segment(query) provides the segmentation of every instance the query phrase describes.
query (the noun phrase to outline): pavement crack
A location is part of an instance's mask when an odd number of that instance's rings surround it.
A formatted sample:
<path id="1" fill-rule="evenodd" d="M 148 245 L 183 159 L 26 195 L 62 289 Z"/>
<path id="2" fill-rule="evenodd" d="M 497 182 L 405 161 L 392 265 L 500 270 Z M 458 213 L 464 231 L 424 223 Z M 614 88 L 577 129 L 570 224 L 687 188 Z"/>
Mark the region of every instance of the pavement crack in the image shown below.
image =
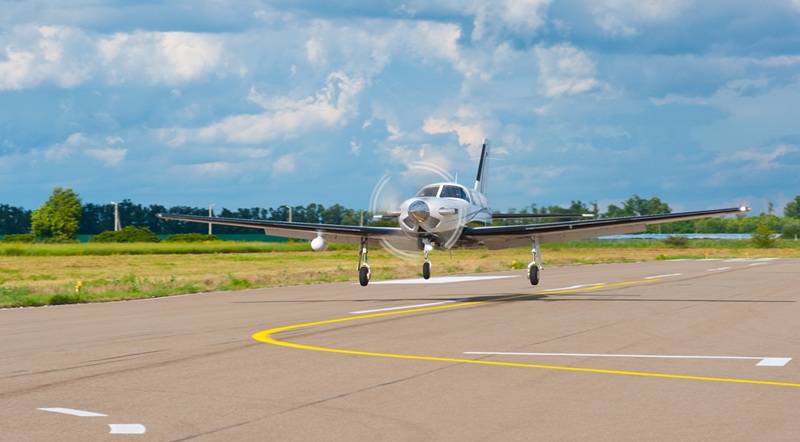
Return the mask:
<path id="1" fill-rule="evenodd" d="M 401 383 L 426 376 L 444 370 L 461 365 L 460 363 L 451 363 L 444 366 L 432 369 L 419 373 L 401 378 L 388 381 L 327 397 L 305 403 L 286 409 L 230 425 L 180 439 L 176 439 L 176 441 L 183 441 L 190 440 L 215 434 L 229 430 L 242 427 L 262 420 L 272 418 L 308 408 L 328 403 L 340 399 Z"/>

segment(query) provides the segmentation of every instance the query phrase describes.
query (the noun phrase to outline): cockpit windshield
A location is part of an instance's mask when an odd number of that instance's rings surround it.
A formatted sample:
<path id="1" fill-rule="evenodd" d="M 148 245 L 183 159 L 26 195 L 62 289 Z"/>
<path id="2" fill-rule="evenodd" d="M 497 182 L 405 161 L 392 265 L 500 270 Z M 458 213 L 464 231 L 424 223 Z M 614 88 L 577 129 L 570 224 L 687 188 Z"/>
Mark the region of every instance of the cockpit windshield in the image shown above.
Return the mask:
<path id="1" fill-rule="evenodd" d="M 423 188 L 417 193 L 416 197 L 430 197 L 455 198 L 462 199 L 468 201 L 470 200 L 468 194 L 464 188 L 458 185 L 438 184 L 430 185 Z"/>
<path id="2" fill-rule="evenodd" d="M 436 197 L 438 194 L 440 186 L 438 185 L 433 185 L 431 186 L 427 186 L 420 190 L 416 196 L 419 197 Z"/>
<path id="3" fill-rule="evenodd" d="M 456 198 L 466 200 L 468 201 L 467 193 L 462 187 L 458 186 L 448 185 L 444 185 L 441 192 L 441 198 Z"/>

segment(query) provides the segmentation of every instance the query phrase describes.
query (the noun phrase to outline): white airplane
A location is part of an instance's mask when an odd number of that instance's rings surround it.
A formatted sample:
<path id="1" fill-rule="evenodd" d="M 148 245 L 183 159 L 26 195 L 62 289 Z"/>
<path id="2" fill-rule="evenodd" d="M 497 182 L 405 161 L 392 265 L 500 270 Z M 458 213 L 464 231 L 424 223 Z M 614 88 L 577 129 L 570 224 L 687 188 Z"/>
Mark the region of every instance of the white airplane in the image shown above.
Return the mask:
<path id="1" fill-rule="evenodd" d="M 486 179 L 489 159 L 490 141 L 484 139 L 476 180 L 472 189 L 453 182 L 436 183 L 425 186 L 413 197 L 403 202 L 396 211 L 385 214 L 381 218 L 397 218 L 400 227 L 356 226 L 226 218 L 171 214 L 157 214 L 159 218 L 174 220 L 263 229 L 266 235 L 311 240 L 311 248 L 316 252 L 326 251 L 329 242 L 360 245 L 358 267 L 360 285 L 367 286 L 371 275 L 367 257 L 368 247 L 378 245 L 405 250 L 419 250 L 424 251 L 423 278 L 430 279 L 431 265 L 427 254 L 434 249 L 446 250 L 462 247 L 486 247 L 490 250 L 531 245 L 532 260 L 526 269 L 531 285 L 537 285 L 542 267 L 540 244 L 591 238 L 603 236 L 644 232 L 647 225 L 748 212 L 750 208 L 744 207 L 667 214 L 505 226 L 491 226 L 494 219 L 554 217 L 552 218 L 591 217 L 591 214 L 492 214 L 486 195 Z"/>

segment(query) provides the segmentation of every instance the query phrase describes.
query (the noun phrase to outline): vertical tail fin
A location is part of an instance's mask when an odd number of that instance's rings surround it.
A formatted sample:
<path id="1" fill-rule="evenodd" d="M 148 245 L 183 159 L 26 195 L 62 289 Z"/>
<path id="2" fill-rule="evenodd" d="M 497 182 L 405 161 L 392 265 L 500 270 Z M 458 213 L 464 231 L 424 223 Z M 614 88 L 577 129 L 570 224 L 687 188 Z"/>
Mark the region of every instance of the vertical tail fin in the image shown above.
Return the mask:
<path id="1" fill-rule="evenodd" d="M 487 175 L 489 158 L 489 154 L 491 142 L 488 139 L 484 139 L 479 160 L 479 164 L 474 190 L 486 195 L 487 183 Z"/>

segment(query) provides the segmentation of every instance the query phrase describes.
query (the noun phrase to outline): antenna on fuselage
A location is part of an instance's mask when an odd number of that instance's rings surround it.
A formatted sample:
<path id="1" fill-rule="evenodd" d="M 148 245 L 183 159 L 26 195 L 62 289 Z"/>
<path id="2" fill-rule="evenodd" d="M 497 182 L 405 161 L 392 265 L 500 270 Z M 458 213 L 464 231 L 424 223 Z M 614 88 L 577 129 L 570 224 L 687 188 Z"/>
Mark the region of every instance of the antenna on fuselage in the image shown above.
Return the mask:
<path id="1" fill-rule="evenodd" d="M 491 144 L 490 140 L 485 138 L 483 141 L 481 154 L 479 160 L 479 164 L 474 190 L 475 190 L 485 195 L 487 186 L 487 174 L 486 174 L 488 167 L 490 146 Z"/>

